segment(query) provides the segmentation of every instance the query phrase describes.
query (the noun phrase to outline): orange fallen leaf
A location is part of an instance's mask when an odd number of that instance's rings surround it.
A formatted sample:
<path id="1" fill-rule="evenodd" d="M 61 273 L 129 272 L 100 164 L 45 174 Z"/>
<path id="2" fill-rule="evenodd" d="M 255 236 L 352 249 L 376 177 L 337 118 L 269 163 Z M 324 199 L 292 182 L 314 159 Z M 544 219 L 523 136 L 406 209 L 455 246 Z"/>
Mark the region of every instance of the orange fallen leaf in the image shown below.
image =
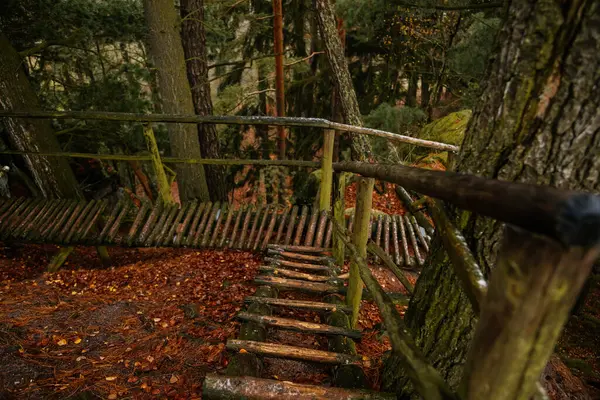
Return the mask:
<path id="1" fill-rule="evenodd" d="M 117 378 L 117 376 L 108 376 L 110 377 L 105 377 L 105 380 L 108 381 L 115 381 Z"/>
<path id="2" fill-rule="evenodd" d="M 60 346 L 63 346 L 67 344 L 67 341 L 65 339 L 61 339 L 57 344 Z"/>
<path id="3" fill-rule="evenodd" d="M 179 379 L 178 378 L 174 373 L 171 377 L 169 382 L 172 384 L 177 383 Z"/>
<path id="4" fill-rule="evenodd" d="M 82 339 L 78 337 L 78 339 L 77 337 L 74 341 L 75 344 L 77 344 L 81 343 Z"/>
<path id="5" fill-rule="evenodd" d="M 117 399 L 118 395 L 117 397 L 117 393 L 113 393 L 115 392 L 111 393 L 110 393 L 108 397 L 109 400 L 113 400 Z"/>
<path id="6" fill-rule="evenodd" d="M 243 353 L 248 353 L 245 349 L 241 348 L 243 349 L 240 349 L 239 353 L 245 354 Z"/>

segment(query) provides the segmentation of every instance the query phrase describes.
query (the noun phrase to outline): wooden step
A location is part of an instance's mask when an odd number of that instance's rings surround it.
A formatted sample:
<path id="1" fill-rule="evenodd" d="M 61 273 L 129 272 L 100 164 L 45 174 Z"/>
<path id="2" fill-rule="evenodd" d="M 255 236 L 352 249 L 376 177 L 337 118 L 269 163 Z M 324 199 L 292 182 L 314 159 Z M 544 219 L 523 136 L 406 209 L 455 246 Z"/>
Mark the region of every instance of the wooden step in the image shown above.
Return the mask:
<path id="1" fill-rule="evenodd" d="M 283 290 L 296 290 L 304 292 L 324 294 L 333 293 L 339 293 L 343 288 L 328 283 L 314 282 L 268 276 L 258 275 L 260 276 L 255 277 L 254 282 L 259 284 L 273 286 Z"/>
<path id="2" fill-rule="evenodd" d="M 317 311 L 334 311 L 339 310 L 347 313 L 351 312 L 351 308 L 347 306 L 320 302 L 307 301 L 272 298 L 268 298 L 251 296 L 245 298 L 245 303 L 250 303 L 257 302 L 270 305 L 302 309 Z"/>
<path id="3" fill-rule="evenodd" d="M 332 269 L 328 266 L 312 264 L 289 261 L 276 258 L 266 257 L 265 256 L 264 261 L 271 263 L 273 265 L 290 267 L 300 269 L 315 271 L 331 271 Z"/>
<path id="4" fill-rule="evenodd" d="M 330 335 L 340 335 L 359 340 L 361 339 L 361 332 L 357 330 L 346 329 L 324 324 L 294 320 L 294 319 L 260 315 L 246 312 L 241 312 L 237 314 L 237 318 L 244 321 L 250 321 L 281 329 L 289 330 L 306 333 L 312 333 Z"/>
<path id="5" fill-rule="evenodd" d="M 233 339 L 229 339 L 226 346 L 230 350 L 238 351 L 242 350 L 263 356 L 270 357 L 290 359 L 317 362 L 329 364 L 352 364 L 360 361 L 362 357 L 355 355 L 349 355 L 345 354 L 299 347 L 272 343 Z"/>
<path id="6" fill-rule="evenodd" d="M 271 266 L 260 266 L 259 270 L 263 272 L 270 272 L 275 275 L 282 276 L 314 282 L 326 282 L 333 278 L 330 276 L 321 276 L 304 273 L 282 268 L 275 267 Z"/>
<path id="7" fill-rule="evenodd" d="M 306 254 L 285 251 L 281 250 L 269 249 L 268 252 L 269 255 L 282 257 L 291 259 L 311 262 L 316 263 L 322 263 L 322 265 L 327 265 L 335 261 L 331 257 Z"/>
<path id="8" fill-rule="evenodd" d="M 269 244 L 268 248 L 281 251 L 285 251 L 301 253 L 308 253 L 313 254 L 315 253 L 323 255 L 327 255 L 331 253 L 331 248 L 326 248 L 307 246 L 285 245 L 273 244 Z"/>
<path id="9" fill-rule="evenodd" d="M 238 377 L 209 374 L 204 379 L 202 398 L 210 400 L 241 399 L 264 400 L 286 400 L 290 399 L 303 400 L 353 400 L 357 399 L 368 400 L 392 400 L 397 398 L 395 394 L 356 389 L 348 389 L 332 387 L 298 384 L 287 381 L 282 381 L 250 377 L 246 376 Z"/>

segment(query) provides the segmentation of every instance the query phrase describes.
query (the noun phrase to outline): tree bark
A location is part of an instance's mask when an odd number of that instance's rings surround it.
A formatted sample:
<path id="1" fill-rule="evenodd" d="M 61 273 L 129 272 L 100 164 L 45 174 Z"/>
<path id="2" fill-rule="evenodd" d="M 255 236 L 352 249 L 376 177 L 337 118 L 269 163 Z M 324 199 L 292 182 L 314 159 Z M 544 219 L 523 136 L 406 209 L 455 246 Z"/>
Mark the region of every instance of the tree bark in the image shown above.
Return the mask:
<path id="1" fill-rule="evenodd" d="M 600 102 L 596 87 L 600 79 L 600 5 L 592 0 L 582 0 L 561 4 L 537 0 L 526 2 L 509 2 L 504 27 L 498 39 L 501 49 L 496 59 L 490 65 L 490 73 L 484 93 L 470 120 L 456 170 L 461 173 L 467 173 L 504 180 L 549 185 L 563 189 L 573 189 L 596 192 L 600 189 Z M 407 323 L 416 341 L 431 361 L 443 374 L 453 388 L 457 387 L 477 319 L 441 245 L 440 240 L 435 238 L 431 255 L 416 286 L 406 317 Z M 472 214 L 462 213 L 455 218 L 477 261 L 487 275 L 493 269 L 503 224 Z M 405 394 L 411 391 L 399 373 L 393 369 L 397 359 L 387 363 L 383 387 Z"/>
<path id="2" fill-rule="evenodd" d="M 417 103 L 417 98 L 418 80 L 418 76 L 416 72 L 410 71 L 408 77 L 408 86 L 405 104 L 409 107 L 416 107 Z"/>
<path id="3" fill-rule="evenodd" d="M 353 86 L 352 80 L 342 44 L 338 32 L 334 11 L 329 0 L 316 0 L 315 3 L 319 26 L 329 64 L 333 73 L 333 78 L 338 95 L 336 98 L 339 102 L 345 123 L 351 125 L 362 126 L 362 119 L 357 98 Z M 367 138 L 361 135 L 353 135 L 351 147 L 353 159 L 362 160 L 368 159 L 372 157 L 372 151 L 371 146 Z"/>
<path id="4" fill-rule="evenodd" d="M 178 114 L 194 114 L 194 106 L 190 89 L 187 79 L 185 60 L 179 30 L 179 19 L 173 2 L 169 0 L 144 0 L 144 11 L 149 30 L 148 38 L 149 46 L 149 53 L 157 71 L 158 83 L 158 90 L 161 97 L 163 112 Z M 187 165 L 181 164 L 176 166 L 177 178 L 180 200 L 186 200 L 197 198 L 203 201 L 209 201 L 209 194 L 203 166 L 199 165 Z M 197 130 L 193 125 L 169 124 L 168 128 L 171 151 L 175 157 L 199 157 L 201 154 Z"/>
<path id="5" fill-rule="evenodd" d="M 26 110 L 39 109 L 40 105 L 36 95 L 29 83 L 28 79 L 22 66 L 22 60 L 5 35 L 0 34 L 0 94 L 0 108 L 8 110 Z M 66 158 L 49 157 L 25 155 L 23 157 L 32 176 L 42 195 L 49 198 L 83 198 L 77 182 Z M 49 119 L 4 118 L 10 142 L 18 151 L 33 152 L 60 152 L 61 150 L 55 136 Z"/>
<path id="6" fill-rule="evenodd" d="M 181 34 L 186 64 L 187 73 L 196 115 L 212 115 L 213 108 L 210 85 L 208 81 L 208 69 L 206 39 L 204 24 L 205 19 L 204 12 L 204 0 L 181 0 L 182 30 Z M 204 166 L 208 188 L 212 201 L 227 201 L 227 179 L 225 179 L 225 167 L 216 165 Z M 198 124 L 198 134 L 202 158 L 220 158 L 221 153 L 216 126 L 211 124 Z"/>

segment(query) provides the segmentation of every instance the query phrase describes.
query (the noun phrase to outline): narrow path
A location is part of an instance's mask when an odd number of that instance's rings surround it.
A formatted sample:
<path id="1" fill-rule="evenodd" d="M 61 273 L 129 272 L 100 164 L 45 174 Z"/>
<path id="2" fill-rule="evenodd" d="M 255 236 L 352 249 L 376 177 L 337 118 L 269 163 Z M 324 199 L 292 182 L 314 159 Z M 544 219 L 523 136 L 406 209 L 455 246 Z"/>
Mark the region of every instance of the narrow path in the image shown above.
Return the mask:
<path id="1" fill-rule="evenodd" d="M 367 390 L 368 384 L 361 364 L 369 359 L 357 354 L 354 340 L 361 340 L 361 332 L 351 328 L 348 316 L 350 310 L 344 303 L 342 295 L 344 283 L 338 276 L 339 272 L 330 255 L 329 249 L 304 246 L 269 245 L 266 260 L 270 265 L 260 267 L 261 274 L 254 279 L 258 286 L 255 294 L 246 298 L 247 309 L 237 315 L 243 322 L 237 339 L 228 340 L 226 347 L 233 354 L 225 375 L 212 374 L 206 377 L 203 388 L 203 397 L 207 399 L 335 399 L 394 399 L 395 395 Z M 282 379 L 266 379 L 273 377 L 273 362 L 276 358 L 288 364 L 274 364 L 280 366 L 279 374 L 284 375 L 283 368 L 295 362 L 295 368 L 322 368 L 327 377 L 322 385 L 309 385 Z M 295 318 L 287 318 L 291 313 Z M 299 296 L 303 299 L 289 298 Z"/>

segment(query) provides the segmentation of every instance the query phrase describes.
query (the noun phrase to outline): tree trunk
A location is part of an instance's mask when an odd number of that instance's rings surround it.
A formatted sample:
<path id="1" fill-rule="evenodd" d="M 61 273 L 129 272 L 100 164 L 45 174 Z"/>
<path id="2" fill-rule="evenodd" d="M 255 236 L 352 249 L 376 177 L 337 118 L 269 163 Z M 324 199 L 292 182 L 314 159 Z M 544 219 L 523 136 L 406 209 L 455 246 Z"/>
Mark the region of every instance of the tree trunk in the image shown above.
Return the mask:
<path id="1" fill-rule="evenodd" d="M 32 110 L 39 109 L 39 102 L 22 67 L 22 60 L 5 35 L 0 34 L 0 94 L 0 108 L 8 110 Z M 51 198 L 83 198 L 74 175 L 67 160 L 61 157 L 48 157 L 30 156 L 23 155 L 24 160 L 43 196 Z M 5 124 L 11 144 L 19 151 L 32 152 L 60 152 L 61 150 L 55 136 L 49 119 L 32 119 L 4 118 Z"/>
<path id="2" fill-rule="evenodd" d="M 333 74 L 333 78 L 338 95 L 337 99 L 340 105 L 345 123 L 358 126 L 362 126 L 362 119 L 357 98 L 353 86 L 352 80 L 342 44 L 339 36 L 334 13 L 332 6 L 328 0 L 316 0 L 315 3 L 319 27 L 325 48 L 325 51 Z M 371 146 L 367 138 L 363 135 L 353 135 L 352 142 L 352 155 L 353 159 L 362 160 L 368 159 L 372 157 L 372 151 Z"/>
<path id="3" fill-rule="evenodd" d="M 560 4 L 538 0 L 529 2 L 511 2 L 507 9 L 506 23 L 498 39 L 501 49 L 497 59 L 490 64 L 490 74 L 481 100 L 475 109 L 465 136 L 456 171 L 504 180 L 549 185 L 560 188 L 597 192 L 600 188 L 600 131 L 600 101 L 596 86 L 600 79 L 600 5 L 592 0 L 583 0 Z M 453 388 L 457 387 L 477 319 L 437 237 L 433 245 L 433 250 L 418 282 L 405 318 L 414 338 L 433 364 L 441 371 Z M 456 220 L 477 260 L 487 275 L 493 269 L 503 224 L 473 214 L 457 213 Z M 405 394 L 411 391 L 401 373 L 393 370 L 398 361 L 393 359 L 386 366 L 383 388 Z"/>
<path id="4" fill-rule="evenodd" d="M 426 75 L 421 75 L 421 100 L 420 105 L 422 109 L 427 109 L 428 106 L 430 101 L 430 94 L 429 77 Z"/>
<path id="5" fill-rule="evenodd" d="M 409 107 L 416 107 L 417 103 L 417 97 L 418 80 L 418 76 L 416 72 L 413 71 L 409 73 L 408 80 L 408 86 L 405 104 Z"/>
<path id="6" fill-rule="evenodd" d="M 144 0 L 144 11 L 149 30 L 148 38 L 149 46 L 149 53 L 157 71 L 159 93 L 161 98 L 163 112 L 177 114 L 194 114 L 194 106 L 190 89 L 187 79 L 185 60 L 179 30 L 179 19 L 173 2 L 169 0 Z M 203 167 L 199 165 L 176 164 L 176 169 L 180 200 L 186 200 L 197 198 L 203 201 L 209 201 L 209 193 Z M 167 124 L 168 128 L 171 152 L 175 157 L 200 157 L 201 153 L 198 138 L 197 128 L 190 124 Z"/>
<path id="7" fill-rule="evenodd" d="M 206 39 L 204 24 L 204 0 L 181 0 L 182 31 L 181 35 L 186 62 L 187 73 L 196 114 L 201 115 L 212 115 L 213 109 L 210 84 L 208 82 L 208 73 Z M 207 185 L 213 202 L 227 200 L 227 181 L 225 177 L 225 167 L 216 165 L 206 165 L 205 169 Z M 217 133 L 216 126 L 211 124 L 198 124 L 198 136 L 200 144 L 202 158 L 220 158 L 220 146 Z"/>

